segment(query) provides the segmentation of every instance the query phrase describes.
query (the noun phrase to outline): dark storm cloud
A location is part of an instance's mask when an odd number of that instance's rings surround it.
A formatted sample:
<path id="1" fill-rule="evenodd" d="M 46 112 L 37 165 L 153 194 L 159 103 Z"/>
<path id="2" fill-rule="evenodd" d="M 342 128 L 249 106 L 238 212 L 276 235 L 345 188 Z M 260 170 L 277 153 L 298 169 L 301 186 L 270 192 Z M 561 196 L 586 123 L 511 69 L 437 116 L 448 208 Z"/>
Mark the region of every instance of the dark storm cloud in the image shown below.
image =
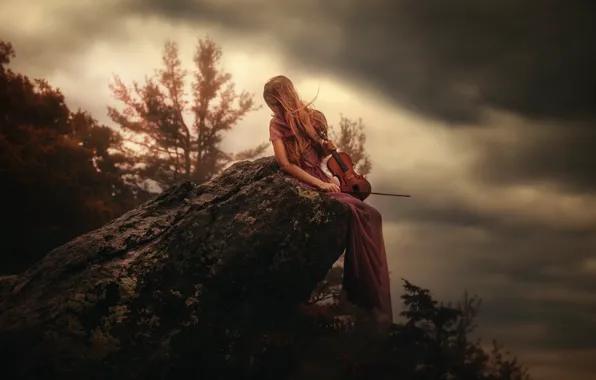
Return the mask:
<path id="1" fill-rule="evenodd" d="M 494 336 L 491 327 L 539 326 L 542 332 L 538 335 L 519 335 L 504 333 L 506 340 L 517 344 L 557 349 L 596 349 L 596 324 L 593 317 L 596 313 L 596 288 L 595 273 L 585 269 L 587 260 L 595 258 L 593 248 L 596 244 L 595 228 L 587 222 L 583 224 L 565 222 L 564 218 L 555 221 L 543 220 L 527 214 L 529 207 L 512 212 L 511 207 L 503 210 L 483 211 L 470 200 L 456 194 L 447 186 L 433 191 L 428 190 L 409 199 L 371 196 L 370 203 L 382 212 L 384 222 L 398 225 L 391 232 L 399 235 L 402 227 L 407 240 L 425 243 L 409 245 L 417 251 L 393 253 L 402 256 L 414 256 L 426 262 L 431 258 L 441 264 L 454 278 L 448 282 L 464 287 L 474 283 L 472 290 L 483 298 L 480 323 L 485 330 L 484 335 Z M 380 177 L 375 186 L 391 191 L 391 182 Z M 486 277 L 498 279 L 498 286 L 483 284 Z M 494 202 L 502 204 L 508 202 L 505 197 Z M 405 272 L 406 277 L 413 275 Z"/>
<path id="2" fill-rule="evenodd" d="M 553 349 L 596 349 L 596 343 L 593 337 L 596 333 L 596 325 L 589 319 L 596 311 L 594 304 L 584 304 L 576 302 L 564 301 L 542 300 L 513 294 L 508 297 L 491 297 L 483 303 L 481 311 L 484 324 L 490 325 L 529 326 L 539 324 L 544 332 L 535 338 L 530 338 L 533 342 L 523 342 L 527 345 L 539 343 L 540 348 Z M 511 289 L 512 292 L 520 291 L 521 287 L 517 289 Z"/>
<path id="3" fill-rule="evenodd" d="M 486 139 L 478 143 L 479 149 L 482 153 L 474 168 L 476 178 L 497 185 L 524 184 L 536 184 L 552 182 L 553 177 L 557 179 L 554 184 L 563 191 L 572 191 L 582 193 L 596 193 L 596 131 L 595 124 L 582 123 L 581 125 L 564 124 L 558 126 L 552 132 L 545 135 L 528 133 L 516 140 L 505 143 L 501 143 L 495 140 Z M 528 126 L 519 126 L 525 129 L 532 128 Z"/>
<path id="4" fill-rule="evenodd" d="M 351 0 L 305 1 L 133 0 L 86 11 L 81 8 L 74 11 L 60 10 L 46 15 L 49 20 L 61 20 L 57 25 L 22 35 L 0 26 L 0 35 L 15 44 L 21 68 L 34 75 L 47 75 L 50 70 L 63 68 L 69 57 L 93 45 L 94 40 L 127 40 L 123 21 L 128 17 L 158 18 L 198 25 L 215 24 L 245 34 L 257 33 L 273 35 L 291 60 L 313 69 L 346 79 L 383 94 L 401 106 L 454 124 L 482 124 L 482 112 L 487 107 L 503 109 L 537 120 L 555 120 L 559 131 L 547 141 L 528 140 L 511 146 L 487 146 L 484 158 L 479 161 L 478 179 L 496 183 L 539 181 L 553 182 L 570 191 L 596 192 L 596 159 L 593 153 L 596 148 L 596 44 L 592 42 L 596 32 L 596 5 L 591 1 L 526 0 L 478 1 Z M 539 122 L 526 128 L 540 128 Z"/>
<path id="5" fill-rule="evenodd" d="M 596 45 L 591 42 L 596 30 L 592 15 L 596 8 L 592 1 L 514 0 L 492 1 L 443 0 L 422 2 L 413 0 L 379 1 L 332 0 L 323 2 L 305 1 L 255 1 L 231 2 L 176 0 L 150 0 L 138 2 L 131 10 L 190 21 L 199 20 L 218 22 L 230 28 L 261 30 L 279 36 L 298 60 L 329 70 L 337 70 L 373 85 L 400 103 L 434 116 L 459 122 L 477 118 L 479 108 L 489 105 L 537 117 L 596 120 L 596 87 Z M 329 22 L 341 30 L 336 50 L 325 53 L 317 48 L 326 38 L 333 37 L 316 31 Z M 284 17 L 290 23 L 301 17 L 304 29 L 294 35 L 283 28 Z"/>
<path id="6" fill-rule="evenodd" d="M 408 240 L 424 241 L 423 248 L 433 252 L 430 256 L 443 265 L 445 271 L 455 277 L 448 281 L 451 287 L 455 284 L 461 287 L 474 284 L 470 291 L 479 295 L 483 299 L 480 322 L 485 331 L 483 338 L 496 337 L 490 328 L 510 326 L 539 325 L 544 332 L 539 336 L 507 336 L 507 344 L 531 345 L 536 347 L 565 349 L 596 348 L 596 324 L 593 318 L 596 313 L 596 284 L 594 274 L 582 271 L 582 266 L 586 259 L 593 257 L 592 248 L 596 242 L 594 238 L 589 236 L 561 233 L 555 229 L 545 228 L 528 223 L 523 227 L 509 230 L 492 223 L 474 225 L 474 229 L 485 234 L 482 239 L 476 240 L 467 235 L 464 226 L 457 222 L 461 217 L 462 212 L 453 213 L 453 222 L 449 223 L 442 210 L 436 213 L 439 221 L 433 221 L 433 210 L 424 210 L 424 223 L 417 217 L 410 219 L 403 213 L 400 223 L 421 228 L 417 232 L 407 231 Z M 500 285 L 494 286 L 483 284 L 484 277 L 498 278 Z M 427 259 L 428 253 L 417 250 L 403 254 Z M 407 278 L 411 273 L 399 273 Z M 384 208 L 384 216 L 391 212 Z M 456 262 L 457 269 L 450 268 Z M 399 227 L 393 232 L 399 234 Z M 430 287 L 433 292 L 440 290 Z"/>
<path id="7" fill-rule="evenodd" d="M 489 152 L 481 163 L 483 180 L 505 182 L 530 179 L 555 182 L 572 191 L 596 191 L 596 159 L 594 153 L 596 145 L 596 45 L 593 40 L 596 35 L 596 6 L 593 1 L 520 0 L 482 1 L 455 0 L 427 1 L 405 0 L 254 1 L 231 2 L 176 0 L 137 1 L 129 10 L 140 14 L 166 17 L 185 22 L 210 22 L 245 32 L 273 34 L 293 60 L 314 69 L 351 80 L 383 94 L 401 106 L 455 125 L 482 124 L 483 112 L 487 107 L 509 111 L 537 120 L 553 120 L 559 123 L 559 133 L 545 146 L 526 140 L 522 154 L 495 161 L 492 154 L 502 157 L 508 148 Z"/>
<path id="8" fill-rule="evenodd" d="M 488 274 L 497 274 L 516 282 L 563 284 L 575 291 L 591 291 L 596 296 L 596 281 L 593 280 L 594 274 L 582 273 L 582 267 L 587 260 L 594 257 L 593 248 L 596 244 L 596 237 L 593 226 L 587 222 L 582 225 L 567 225 L 564 220 L 538 222 L 537 217 L 524 216 L 524 209 L 516 215 L 508 211 L 482 211 L 470 203 L 456 198 L 439 202 L 430 198 L 397 202 L 390 198 L 369 200 L 381 212 L 385 223 L 403 223 L 420 227 L 426 235 L 426 239 L 435 239 L 441 244 L 441 238 L 466 230 L 475 231 L 483 236 L 479 241 L 473 241 L 463 233 L 461 240 L 453 242 L 454 247 L 437 246 L 437 252 L 444 250 L 455 251 L 464 250 L 471 255 L 466 258 L 466 265 L 470 270 Z"/>

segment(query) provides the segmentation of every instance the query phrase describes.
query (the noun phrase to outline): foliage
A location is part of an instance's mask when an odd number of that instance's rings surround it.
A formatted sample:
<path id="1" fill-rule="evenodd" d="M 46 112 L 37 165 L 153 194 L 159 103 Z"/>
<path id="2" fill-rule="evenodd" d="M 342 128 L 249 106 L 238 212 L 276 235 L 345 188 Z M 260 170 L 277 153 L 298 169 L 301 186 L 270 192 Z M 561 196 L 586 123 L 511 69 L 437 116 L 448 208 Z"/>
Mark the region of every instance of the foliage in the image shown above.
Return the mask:
<path id="1" fill-rule="evenodd" d="M 121 143 L 119 136 L 109 128 L 99 124 L 89 115 L 81 111 L 71 112 L 66 105 L 63 94 L 40 78 L 32 80 L 5 67 L 16 54 L 10 43 L 0 42 L 0 185 L 3 190 L 1 205 L 0 227 L 5 237 L 0 263 L 1 273 L 13 273 L 24 269 L 40 258 L 49 250 L 83 233 L 100 226 L 134 206 L 144 193 L 132 191 L 122 180 L 124 173 L 118 167 L 128 159 L 112 150 Z"/>
<path id="2" fill-rule="evenodd" d="M 514 358 L 507 358 L 501 345 L 493 341 L 493 349 L 488 353 L 480 346 L 481 341 L 472 342 L 470 336 L 476 326 L 475 321 L 482 301 L 476 296 L 470 297 L 466 292 L 455 306 L 442 304 L 433 299 L 429 291 L 404 280 L 403 309 L 401 314 L 405 319 L 404 324 L 396 324 L 386 333 L 373 333 L 369 322 L 361 317 L 347 319 L 336 316 L 332 306 L 316 305 L 302 308 L 301 319 L 295 319 L 292 328 L 270 333 L 278 339 L 270 342 L 265 351 L 275 360 L 293 364 L 295 379 L 309 378 L 313 373 L 327 373 L 329 367 L 340 362 L 338 377 L 344 379 L 417 379 L 506 380 L 530 380 L 527 370 Z M 258 364 L 262 367 L 272 366 L 271 361 Z M 316 356 L 307 354 L 316 351 Z M 300 370 L 308 367 L 308 371 Z"/>
<path id="3" fill-rule="evenodd" d="M 183 69 L 177 44 L 169 40 L 165 44 L 162 60 L 163 67 L 152 77 L 147 77 L 142 85 L 136 82 L 130 88 L 117 76 L 110 87 L 115 97 L 124 105 L 124 110 L 108 107 L 109 117 L 123 129 L 125 140 L 131 147 L 130 153 L 137 157 L 139 164 L 135 169 L 138 180 L 142 183 L 153 181 L 163 189 L 183 179 L 201 183 L 216 175 L 229 162 L 241 159 L 251 159 L 263 153 L 268 145 L 262 144 L 252 149 L 235 154 L 226 153 L 221 148 L 223 133 L 229 131 L 250 112 L 260 108 L 254 106 L 253 96 L 244 91 L 237 93 L 231 75 L 218 68 L 222 55 L 221 48 L 208 37 L 198 41 L 194 58 L 195 70 L 191 84 L 192 102 L 186 98 L 185 87 L 188 72 Z"/>
<path id="4" fill-rule="evenodd" d="M 369 156 L 365 149 L 366 137 L 364 130 L 365 126 L 361 118 L 358 121 L 352 120 L 340 114 L 339 131 L 336 131 L 336 128 L 332 124 L 329 129 L 331 138 L 335 143 L 339 151 L 342 151 L 348 153 L 352 159 L 356 172 L 365 176 L 371 173 L 372 165 Z"/>
<path id="5" fill-rule="evenodd" d="M 7 68 L 15 53 L 10 43 L 0 41 L 0 164 L 0 183 L 5 191 L 3 213 L 0 226 L 10 237 L 5 252 L 0 259 L 1 274 L 22 271 L 51 249 L 75 237 L 100 226 L 150 198 L 156 190 L 151 184 L 164 188 L 180 180 L 187 179 L 200 183 L 214 176 L 229 162 L 257 157 L 265 151 L 267 143 L 235 154 L 223 152 L 220 147 L 225 132 L 230 130 L 249 112 L 256 109 L 252 96 L 246 92 L 237 93 L 231 75 L 217 68 L 222 55 L 221 50 L 214 42 L 207 38 L 199 41 L 194 58 L 196 69 L 192 83 L 192 104 L 186 99 L 184 86 L 187 72 L 182 69 L 177 44 L 166 41 L 163 57 L 163 68 L 141 85 L 134 83 L 131 90 L 117 77 L 111 88 L 114 94 L 125 106 L 122 111 L 108 107 L 109 116 L 121 127 L 122 133 L 100 124 L 89 114 L 80 110 L 73 112 L 67 107 L 63 94 L 40 78 L 32 80 Z M 26 235 L 34 235 L 36 239 L 26 239 Z M 193 122 L 186 121 L 189 113 Z"/>

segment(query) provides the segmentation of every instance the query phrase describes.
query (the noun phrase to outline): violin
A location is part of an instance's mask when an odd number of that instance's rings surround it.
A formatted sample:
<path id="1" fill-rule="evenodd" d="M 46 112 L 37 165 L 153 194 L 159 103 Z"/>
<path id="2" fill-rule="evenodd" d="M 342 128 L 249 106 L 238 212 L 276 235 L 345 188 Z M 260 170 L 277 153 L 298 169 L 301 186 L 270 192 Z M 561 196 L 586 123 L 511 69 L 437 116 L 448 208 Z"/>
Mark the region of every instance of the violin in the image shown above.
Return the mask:
<path id="1" fill-rule="evenodd" d="M 327 168 L 331 174 L 339 180 L 341 192 L 349 194 L 362 201 L 364 201 L 371 194 L 405 197 L 410 197 L 410 195 L 379 193 L 372 192 L 372 186 L 366 178 L 355 171 L 351 157 L 346 152 L 339 152 L 335 149 L 330 152 L 331 156 L 327 162 Z M 319 131 L 318 130 L 320 138 L 324 141 L 328 141 L 328 138 Z"/>

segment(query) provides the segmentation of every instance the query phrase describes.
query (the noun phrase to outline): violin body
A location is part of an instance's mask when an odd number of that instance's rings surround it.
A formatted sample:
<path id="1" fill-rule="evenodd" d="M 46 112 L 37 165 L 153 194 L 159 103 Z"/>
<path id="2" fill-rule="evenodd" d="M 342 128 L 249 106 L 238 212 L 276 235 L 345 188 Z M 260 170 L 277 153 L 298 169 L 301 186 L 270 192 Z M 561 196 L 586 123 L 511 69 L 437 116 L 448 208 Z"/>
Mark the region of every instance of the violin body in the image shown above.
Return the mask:
<path id="1" fill-rule="evenodd" d="M 327 162 L 327 167 L 330 173 L 339 180 L 341 192 L 347 193 L 363 201 L 371 194 L 372 188 L 370 183 L 361 175 L 355 172 L 351 158 L 346 152 L 338 152 L 334 150 L 331 152 L 331 156 Z"/>
<path id="2" fill-rule="evenodd" d="M 384 196 L 409 197 L 411 195 L 399 194 L 393 194 L 374 192 L 372 190 L 371 184 L 361 175 L 354 170 L 354 166 L 350 156 L 344 152 L 337 152 L 337 150 L 330 150 L 331 156 L 327 162 L 327 168 L 332 175 L 337 178 L 340 184 L 340 191 L 351 195 L 359 200 L 364 201 L 371 194 L 383 195 Z M 328 141 L 326 134 L 319 130 L 318 133 L 322 141 Z"/>

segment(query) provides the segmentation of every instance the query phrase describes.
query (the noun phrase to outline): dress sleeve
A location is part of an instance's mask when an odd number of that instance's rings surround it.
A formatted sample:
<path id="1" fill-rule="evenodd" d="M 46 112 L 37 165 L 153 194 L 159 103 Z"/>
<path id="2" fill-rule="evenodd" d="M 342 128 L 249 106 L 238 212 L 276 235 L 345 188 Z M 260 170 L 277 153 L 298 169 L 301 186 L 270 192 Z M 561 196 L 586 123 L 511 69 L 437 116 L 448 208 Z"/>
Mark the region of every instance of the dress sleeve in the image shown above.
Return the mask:
<path id="1" fill-rule="evenodd" d="M 279 127 L 280 127 L 278 123 L 277 124 L 273 118 L 270 122 L 270 128 L 269 126 L 270 134 L 270 141 L 278 140 L 283 138 L 283 134 L 281 132 Z"/>
<path id="2" fill-rule="evenodd" d="M 287 137 L 293 136 L 293 134 L 289 127 L 286 126 L 282 124 L 274 118 L 274 119 L 271 120 L 270 125 L 270 141 L 278 140 L 279 139 L 283 139 Z"/>

